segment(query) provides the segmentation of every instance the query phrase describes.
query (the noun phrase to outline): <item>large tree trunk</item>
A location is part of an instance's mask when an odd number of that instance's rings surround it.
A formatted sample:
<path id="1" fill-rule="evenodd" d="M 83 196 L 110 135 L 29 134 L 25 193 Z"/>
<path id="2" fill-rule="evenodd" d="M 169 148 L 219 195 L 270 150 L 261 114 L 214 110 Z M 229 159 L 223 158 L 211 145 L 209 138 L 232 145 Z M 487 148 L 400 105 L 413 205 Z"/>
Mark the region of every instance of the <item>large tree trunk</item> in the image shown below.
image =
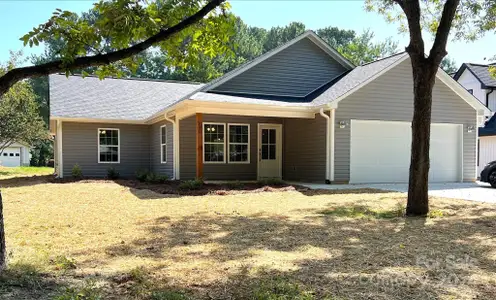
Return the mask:
<path id="1" fill-rule="evenodd" d="M 0 190 L 0 273 L 5 269 L 6 265 L 6 252 L 5 235 L 4 229 L 3 208 L 3 204 L 1 192 Z"/>
<path id="2" fill-rule="evenodd" d="M 430 132 L 432 99 L 432 93 L 435 81 L 435 77 L 437 70 L 437 66 L 432 65 L 426 58 L 422 57 L 416 59 L 412 57 L 412 62 L 414 86 L 414 111 L 412 124 L 411 162 L 410 166 L 408 196 L 406 214 L 409 216 L 426 216 L 429 210 L 428 197 L 428 177 L 430 165 L 429 151 L 430 147 Z"/>

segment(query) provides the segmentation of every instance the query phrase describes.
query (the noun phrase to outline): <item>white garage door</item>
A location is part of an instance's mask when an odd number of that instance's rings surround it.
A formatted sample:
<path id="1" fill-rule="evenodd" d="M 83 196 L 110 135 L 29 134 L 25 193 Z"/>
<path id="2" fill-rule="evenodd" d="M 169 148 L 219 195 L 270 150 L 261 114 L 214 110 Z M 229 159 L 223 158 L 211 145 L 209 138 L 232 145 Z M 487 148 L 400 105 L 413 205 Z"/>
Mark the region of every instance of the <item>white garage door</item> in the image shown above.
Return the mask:
<path id="1" fill-rule="evenodd" d="M 367 121 L 361 120 L 351 120 L 351 138 L 350 183 L 401 183 L 408 182 L 410 160 L 411 138 L 411 127 L 410 122 Z M 430 161 L 431 165 L 429 176 L 430 182 L 451 182 L 462 181 L 462 125 L 456 124 L 432 124 L 431 133 Z"/>
<path id="2" fill-rule="evenodd" d="M 1 166 L 10 167 L 16 167 L 20 166 L 20 148 L 6 148 L 3 152 L 0 157 L 0 164 Z"/>

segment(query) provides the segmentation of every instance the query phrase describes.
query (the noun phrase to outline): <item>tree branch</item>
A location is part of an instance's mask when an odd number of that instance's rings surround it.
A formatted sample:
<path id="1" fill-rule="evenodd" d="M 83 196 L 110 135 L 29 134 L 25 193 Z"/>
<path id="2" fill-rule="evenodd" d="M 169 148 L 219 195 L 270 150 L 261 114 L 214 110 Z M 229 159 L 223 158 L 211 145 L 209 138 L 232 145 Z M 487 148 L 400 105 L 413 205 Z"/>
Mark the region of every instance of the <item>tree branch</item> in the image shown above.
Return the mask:
<path id="1" fill-rule="evenodd" d="M 430 52 L 428 59 L 430 61 L 435 65 L 439 65 L 443 58 L 447 55 L 446 48 L 449 34 L 456 11 L 461 0 L 447 0 L 444 6 L 440 22 L 436 32 L 435 40 Z"/>
<path id="2" fill-rule="evenodd" d="M 162 41 L 166 40 L 171 36 L 199 21 L 203 18 L 210 12 L 226 0 L 210 0 L 205 6 L 192 16 L 190 16 L 174 26 L 161 30 L 156 34 L 141 42 L 127 48 L 103 54 L 75 58 L 71 63 L 64 63 L 62 59 L 39 65 L 12 69 L 0 78 L 0 97 L 7 92 L 12 85 L 21 80 L 27 78 L 43 76 L 67 70 L 87 68 L 88 67 L 106 65 L 135 55 Z"/>
<path id="3" fill-rule="evenodd" d="M 420 25 L 421 17 L 421 10 L 419 0 L 410 0 L 408 1 L 396 1 L 400 6 L 403 10 L 407 18 L 409 30 L 410 38 L 410 43 L 407 47 L 406 50 L 412 58 L 423 59 L 425 54 L 424 46 L 424 42 L 422 37 L 421 24 Z"/>

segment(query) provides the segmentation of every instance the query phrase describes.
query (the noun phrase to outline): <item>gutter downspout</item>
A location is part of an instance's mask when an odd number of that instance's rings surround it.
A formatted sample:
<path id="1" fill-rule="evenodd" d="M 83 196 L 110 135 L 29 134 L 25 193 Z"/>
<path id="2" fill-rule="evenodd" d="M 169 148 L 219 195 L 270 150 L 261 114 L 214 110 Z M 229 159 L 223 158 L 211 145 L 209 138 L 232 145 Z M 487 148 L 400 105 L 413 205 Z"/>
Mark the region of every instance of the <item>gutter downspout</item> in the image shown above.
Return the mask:
<path id="1" fill-rule="evenodd" d="M 178 131 L 176 121 L 171 119 L 167 116 L 167 111 L 164 115 L 165 120 L 173 124 L 173 147 L 172 151 L 173 159 L 173 173 L 172 180 L 177 180 L 179 179 L 178 172 L 178 159 L 177 155 L 178 151 L 177 147 L 178 143 L 176 141 L 177 137 L 176 131 Z"/>
<path id="2" fill-rule="evenodd" d="M 330 111 L 330 124 L 329 128 L 330 132 L 329 139 L 330 137 L 330 150 L 329 148 L 330 154 L 330 164 L 329 168 L 330 170 L 329 179 L 332 184 L 335 180 L 335 123 L 336 125 L 335 118 L 335 108 L 331 108 Z"/>
<path id="3" fill-rule="evenodd" d="M 324 113 L 324 108 L 321 108 L 319 112 L 321 116 L 325 118 L 327 123 L 326 130 L 326 173 L 325 177 L 326 184 L 330 184 L 331 183 L 330 176 L 330 132 L 331 134 L 330 125 L 330 119 L 331 119 L 328 115 Z"/>
<path id="4" fill-rule="evenodd" d="M 489 95 L 493 93 L 494 91 L 494 87 L 490 92 L 486 93 L 486 107 L 489 108 Z"/>

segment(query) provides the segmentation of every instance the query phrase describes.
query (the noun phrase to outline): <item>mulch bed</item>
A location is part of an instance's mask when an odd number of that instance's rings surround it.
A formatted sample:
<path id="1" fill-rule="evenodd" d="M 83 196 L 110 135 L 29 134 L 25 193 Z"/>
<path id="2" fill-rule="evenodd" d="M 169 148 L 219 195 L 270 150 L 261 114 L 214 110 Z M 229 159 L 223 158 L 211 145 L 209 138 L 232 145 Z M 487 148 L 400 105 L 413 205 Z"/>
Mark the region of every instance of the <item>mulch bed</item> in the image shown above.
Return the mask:
<path id="1" fill-rule="evenodd" d="M 252 193 L 275 192 L 298 191 L 309 191 L 310 189 L 306 187 L 295 185 L 291 185 L 284 183 L 272 185 L 263 184 L 258 182 L 237 183 L 204 183 L 201 188 L 191 190 L 179 188 L 182 181 L 168 181 L 164 183 L 153 183 L 143 182 L 133 179 L 121 179 L 113 180 L 98 178 L 86 178 L 82 179 L 66 178 L 61 179 L 52 177 L 46 181 L 53 183 L 96 182 L 113 182 L 130 188 L 142 190 L 149 190 L 161 194 L 170 194 L 190 196 L 215 195 L 230 195 Z"/>

